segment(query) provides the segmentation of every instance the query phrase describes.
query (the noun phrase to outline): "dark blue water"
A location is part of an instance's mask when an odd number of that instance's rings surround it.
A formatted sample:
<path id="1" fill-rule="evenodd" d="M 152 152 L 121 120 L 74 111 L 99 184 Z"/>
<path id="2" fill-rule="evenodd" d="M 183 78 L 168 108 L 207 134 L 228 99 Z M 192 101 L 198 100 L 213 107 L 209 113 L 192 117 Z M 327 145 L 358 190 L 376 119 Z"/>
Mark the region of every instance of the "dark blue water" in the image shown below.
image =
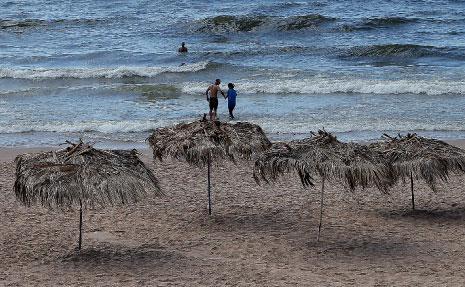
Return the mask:
<path id="1" fill-rule="evenodd" d="M 79 137 L 111 145 L 142 145 L 152 128 L 198 118 L 208 109 L 204 96 L 205 88 L 216 78 L 222 78 L 224 90 L 228 82 L 235 82 L 238 93 L 237 119 L 258 123 L 274 138 L 300 137 L 322 127 L 334 132 L 344 139 L 363 140 L 378 138 L 382 132 L 417 132 L 424 135 L 450 139 L 465 138 L 465 1 L 257 1 L 226 1 L 212 3 L 205 1 L 54 1 L 0 1 L 0 146 L 25 146 L 48 145 Z M 189 53 L 181 55 L 176 52 L 181 41 L 186 41 Z M 227 119 L 227 103 L 220 100 L 220 118 Z"/>

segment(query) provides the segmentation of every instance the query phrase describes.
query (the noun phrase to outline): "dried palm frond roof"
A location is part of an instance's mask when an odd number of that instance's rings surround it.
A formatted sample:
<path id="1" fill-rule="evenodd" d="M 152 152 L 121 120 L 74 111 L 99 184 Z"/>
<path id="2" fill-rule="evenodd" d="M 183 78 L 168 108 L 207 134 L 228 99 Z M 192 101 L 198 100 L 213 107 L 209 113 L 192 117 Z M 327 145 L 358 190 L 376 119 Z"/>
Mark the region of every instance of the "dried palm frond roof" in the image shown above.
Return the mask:
<path id="1" fill-rule="evenodd" d="M 16 179 L 14 187 L 17 199 L 28 206 L 37 202 L 50 208 L 59 207 L 68 208 L 81 203 L 86 207 L 113 205 L 129 203 L 138 201 L 142 195 L 149 193 L 160 195 L 161 193 L 157 180 L 151 171 L 139 160 L 136 150 L 129 151 L 123 150 L 99 150 L 81 142 L 75 144 L 67 142 L 71 145 L 63 150 L 21 155 L 15 158 L 16 168 Z"/>
<path id="2" fill-rule="evenodd" d="M 257 159 L 255 163 L 254 176 L 257 181 L 263 180 L 265 181 L 276 180 L 278 176 L 291 171 L 297 172 L 304 186 L 313 185 L 313 177 L 320 176 L 326 179 L 338 181 L 347 186 L 352 190 L 359 186 L 364 187 L 375 186 L 384 191 L 387 190 L 393 181 L 393 177 L 391 169 L 379 153 L 372 151 L 366 146 L 355 143 L 344 143 L 337 140 L 335 136 L 323 130 L 319 130 L 318 133 L 312 133 L 312 137 L 301 140 L 292 141 L 287 143 L 274 143 L 272 148 Z"/>
<path id="3" fill-rule="evenodd" d="M 465 173 L 465 151 L 457 147 L 451 145 L 439 140 L 421 137 L 416 134 L 409 134 L 404 136 L 400 135 L 394 137 L 384 134 L 385 140 L 369 145 L 370 148 L 381 153 L 392 165 L 395 171 L 397 176 L 405 178 L 412 176 L 416 178 L 422 178 L 434 191 L 437 179 L 446 181 L 450 172 L 459 173 Z"/>
<path id="4" fill-rule="evenodd" d="M 190 164 L 199 166 L 203 166 L 208 162 L 209 157 L 213 160 L 218 160 L 227 159 L 234 161 L 238 158 L 249 159 L 255 154 L 260 153 L 269 148 L 271 144 L 260 126 L 245 122 L 238 122 L 233 124 L 217 121 L 202 120 L 189 123 L 182 123 L 171 127 L 157 128 L 148 139 L 150 145 L 153 150 L 153 157 L 162 160 L 163 157 L 169 156 L 173 158 L 186 160 Z"/>

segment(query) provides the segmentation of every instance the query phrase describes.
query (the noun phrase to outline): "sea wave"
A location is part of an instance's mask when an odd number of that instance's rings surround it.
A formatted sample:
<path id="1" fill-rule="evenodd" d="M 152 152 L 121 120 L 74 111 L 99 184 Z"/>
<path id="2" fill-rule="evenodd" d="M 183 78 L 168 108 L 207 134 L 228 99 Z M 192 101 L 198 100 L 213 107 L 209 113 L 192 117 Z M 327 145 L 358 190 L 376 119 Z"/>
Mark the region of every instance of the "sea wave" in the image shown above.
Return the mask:
<path id="1" fill-rule="evenodd" d="M 44 26 L 51 26 L 59 24 L 66 25 L 93 25 L 101 22 L 105 22 L 107 19 L 95 19 L 84 18 L 80 19 L 23 19 L 19 20 L 13 19 L 0 19 L 0 29 L 10 29 L 23 30 L 29 28 Z"/>
<path id="2" fill-rule="evenodd" d="M 357 23 L 349 24 L 345 24 L 341 26 L 341 30 L 345 32 L 360 30 L 369 30 L 373 29 L 386 28 L 398 26 L 414 23 L 420 20 L 416 18 L 396 17 L 380 17 L 378 18 L 370 18 L 364 19 Z"/>
<path id="3" fill-rule="evenodd" d="M 73 133 L 90 132 L 97 132 L 106 134 L 119 133 L 124 133 L 147 132 L 159 127 L 173 124 L 175 121 L 163 120 L 158 119 L 156 120 L 140 120 L 102 121 L 94 120 L 96 121 L 78 122 L 63 122 L 34 124 L 30 123 L 16 124 L 5 126 L 0 126 L 0 134 L 20 133 L 39 132 L 69 132 Z"/>
<path id="4" fill-rule="evenodd" d="M 369 18 L 365 20 L 363 24 L 366 26 L 377 27 L 393 26 L 411 23 L 417 22 L 417 18 L 396 17 L 382 17 L 380 18 Z"/>
<path id="5" fill-rule="evenodd" d="M 180 89 L 174 85 L 164 84 L 127 84 L 122 86 L 117 87 L 116 90 L 126 92 L 139 94 L 145 97 L 149 101 L 158 101 L 161 99 L 171 99 L 179 97 L 182 94 Z"/>
<path id="6" fill-rule="evenodd" d="M 446 57 L 457 58 L 464 57 L 463 50 L 462 52 L 456 49 L 451 48 L 447 47 L 439 47 L 422 45 L 408 44 L 383 44 L 385 45 L 380 45 L 360 46 L 351 48 L 347 50 L 346 56 L 361 57 L 395 57 L 412 58 L 432 56 Z"/>
<path id="7" fill-rule="evenodd" d="M 307 54 L 313 54 L 318 53 L 318 54 L 334 52 L 336 49 L 325 47 L 326 48 L 310 47 L 300 46 L 296 45 L 280 46 L 273 46 L 269 45 L 271 46 L 252 48 L 241 48 L 233 50 L 206 51 L 201 51 L 193 52 L 191 53 L 204 57 L 214 56 L 217 57 L 223 57 L 228 59 L 235 56 L 246 56 L 269 55 L 277 55 L 296 54 L 300 55 Z"/>
<path id="8" fill-rule="evenodd" d="M 269 16 L 260 15 L 256 16 L 241 16 L 223 15 L 207 18 L 191 23 L 191 30 L 196 32 L 215 33 L 245 32 L 249 32 L 261 30 L 278 31 L 289 31 L 313 28 L 336 19 L 318 14 L 306 14 L 308 15 L 291 16 L 287 17 Z"/>
<path id="9" fill-rule="evenodd" d="M 35 92 L 39 90 L 39 88 L 35 87 L 31 87 L 27 88 L 22 88 L 11 90 L 1 90 L 0 88 L 0 96 L 9 96 L 20 95 L 24 95 L 29 94 Z"/>
<path id="10" fill-rule="evenodd" d="M 308 55 L 313 56 L 317 55 L 344 58 L 362 57 L 369 58 L 409 58 L 413 59 L 423 57 L 439 57 L 448 59 L 461 60 L 465 59 L 465 49 L 460 47 L 442 47 L 422 45 L 412 44 L 400 44 L 395 43 L 391 44 L 386 44 L 362 46 L 355 46 L 348 48 L 336 47 L 314 47 L 293 45 L 285 46 L 272 46 L 252 48 L 241 48 L 234 50 L 206 51 L 193 52 L 197 55 L 204 57 L 208 57 L 212 56 L 219 57 L 223 57 L 228 60 L 231 57 L 267 55 L 274 55 L 278 56 L 285 55 L 295 55 L 299 56 Z"/>
<path id="11" fill-rule="evenodd" d="M 30 123 L 15 124 L 6 126 L 0 126 L 0 135 L 9 134 L 18 134 L 22 137 L 27 133 L 50 133 L 99 134 L 99 138 L 105 137 L 105 135 L 117 135 L 121 139 L 139 138 L 142 133 L 145 137 L 152 131 L 157 128 L 165 126 L 171 126 L 180 122 L 189 122 L 198 118 L 178 118 L 170 120 L 132 120 L 110 121 L 100 120 L 81 122 L 53 122 L 36 124 Z M 443 132 L 465 132 L 463 126 L 450 124 L 450 122 L 430 123 L 426 123 L 417 121 L 395 120 L 388 122 L 382 119 L 379 119 L 355 128 L 353 122 L 330 121 L 326 121 L 324 128 L 339 133 L 353 133 L 370 132 L 380 136 L 376 131 L 384 131 L 392 133 L 399 132 L 399 127 L 402 126 L 402 131 Z M 265 131 L 270 134 L 286 134 L 295 136 L 299 134 L 304 135 L 316 127 L 319 127 L 319 121 L 284 121 L 277 123 L 268 119 L 270 118 L 261 116 L 252 119 L 251 121 L 262 126 Z"/>
<path id="12" fill-rule="evenodd" d="M 386 80 L 364 79 L 350 78 L 336 79 L 315 77 L 307 79 L 274 79 L 263 81 L 247 81 L 243 80 L 235 82 L 236 89 L 240 92 L 252 94 L 385 94 L 413 94 L 436 95 L 465 95 L 465 80 L 457 81 L 439 79 L 433 80 L 421 80 L 417 79 L 407 80 Z M 204 91 L 208 83 L 198 83 L 187 83 L 180 87 L 183 93 L 192 94 L 198 94 Z"/>
<path id="13" fill-rule="evenodd" d="M 137 77 L 152 77 L 164 73 L 177 73 L 194 72 L 206 69 L 216 64 L 204 61 L 191 64 L 187 64 L 179 66 L 155 67 L 133 67 L 127 66 L 103 68 L 47 68 L 25 69 L 16 69 L 6 68 L 0 69 L 0 78 L 6 78 L 29 79 L 37 80 L 46 79 L 73 78 L 81 79 L 100 78 L 114 78 Z"/>

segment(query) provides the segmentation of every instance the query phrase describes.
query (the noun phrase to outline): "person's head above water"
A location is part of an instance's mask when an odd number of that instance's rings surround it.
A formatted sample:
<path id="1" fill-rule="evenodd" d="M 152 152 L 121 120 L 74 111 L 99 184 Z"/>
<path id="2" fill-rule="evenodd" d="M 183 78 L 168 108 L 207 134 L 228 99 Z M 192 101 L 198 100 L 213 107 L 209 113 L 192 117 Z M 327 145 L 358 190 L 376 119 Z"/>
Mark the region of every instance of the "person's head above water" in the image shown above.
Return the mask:
<path id="1" fill-rule="evenodd" d="M 221 80 L 220 79 L 216 79 L 215 81 L 215 85 L 220 85 L 221 84 Z"/>
<path id="2" fill-rule="evenodd" d="M 183 42 L 182 41 L 181 46 L 178 50 L 178 52 L 184 53 L 188 51 L 187 48 L 186 46 L 185 48 L 185 42 Z"/>
<path id="3" fill-rule="evenodd" d="M 228 88 L 230 89 L 234 89 L 234 84 L 232 83 L 228 83 Z"/>

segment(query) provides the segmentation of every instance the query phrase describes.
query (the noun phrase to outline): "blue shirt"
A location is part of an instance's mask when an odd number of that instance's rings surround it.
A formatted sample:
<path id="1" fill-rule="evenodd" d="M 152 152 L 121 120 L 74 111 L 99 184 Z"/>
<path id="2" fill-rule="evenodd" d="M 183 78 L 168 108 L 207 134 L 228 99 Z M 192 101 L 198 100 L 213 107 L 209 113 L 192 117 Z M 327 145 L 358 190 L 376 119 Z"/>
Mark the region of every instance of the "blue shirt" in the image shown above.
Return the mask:
<path id="1" fill-rule="evenodd" d="M 236 98 L 237 94 L 235 90 L 234 89 L 230 89 L 227 91 L 228 105 L 235 105 L 236 103 Z"/>

